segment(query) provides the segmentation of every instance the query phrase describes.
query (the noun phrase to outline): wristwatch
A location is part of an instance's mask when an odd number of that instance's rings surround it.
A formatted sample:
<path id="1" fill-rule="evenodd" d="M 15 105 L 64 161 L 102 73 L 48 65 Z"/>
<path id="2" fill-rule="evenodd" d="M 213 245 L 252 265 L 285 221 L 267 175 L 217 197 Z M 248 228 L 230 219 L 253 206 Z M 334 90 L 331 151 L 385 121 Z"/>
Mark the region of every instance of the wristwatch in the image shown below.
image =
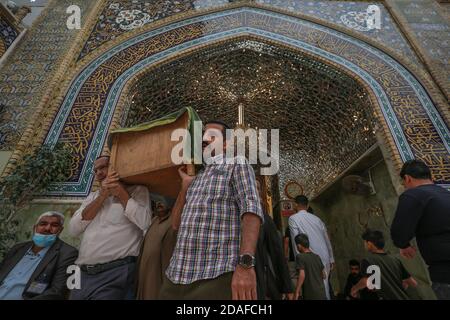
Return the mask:
<path id="1" fill-rule="evenodd" d="M 241 254 L 240 256 L 239 254 L 238 263 L 239 265 L 244 268 L 249 269 L 255 266 L 255 264 L 256 260 L 254 255 L 250 254 Z"/>

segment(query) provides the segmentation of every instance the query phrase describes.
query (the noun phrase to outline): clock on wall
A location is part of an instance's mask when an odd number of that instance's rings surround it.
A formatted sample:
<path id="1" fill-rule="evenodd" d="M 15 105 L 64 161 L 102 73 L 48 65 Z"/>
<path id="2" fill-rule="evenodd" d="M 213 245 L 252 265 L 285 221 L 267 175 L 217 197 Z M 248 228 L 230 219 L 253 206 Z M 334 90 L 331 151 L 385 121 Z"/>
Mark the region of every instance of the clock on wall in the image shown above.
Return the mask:
<path id="1" fill-rule="evenodd" d="M 298 195 L 302 195 L 304 190 L 303 191 L 303 187 L 298 183 L 294 181 L 289 181 L 285 186 L 284 191 L 286 196 L 290 199 L 294 200 Z"/>

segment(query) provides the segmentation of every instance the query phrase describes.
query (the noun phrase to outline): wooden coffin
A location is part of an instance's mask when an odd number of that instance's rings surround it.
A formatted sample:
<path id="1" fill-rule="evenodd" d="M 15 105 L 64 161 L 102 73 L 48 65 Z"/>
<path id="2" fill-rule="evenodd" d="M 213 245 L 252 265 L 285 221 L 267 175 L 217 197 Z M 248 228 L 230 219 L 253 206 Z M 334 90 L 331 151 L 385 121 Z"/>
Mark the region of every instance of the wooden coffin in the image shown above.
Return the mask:
<path id="1" fill-rule="evenodd" d="M 111 139 L 112 145 L 111 152 L 110 165 L 119 175 L 121 181 L 127 184 L 131 184 L 146 185 L 151 193 L 152 192 L 171 197 L 176 198 L 181 186 L 181 180 L 178 173 L 178 169 L 181 165 L 175 165 L 171 159 L 172 148 L 180 141 L 171 141 L 171 135 L 174 130 L 180 128 L 187 129 L 190 119 L 189 112 L 185 112 L 172 123 L 157 126 L 146 130 L 126 131 L 113 132 Z"/>

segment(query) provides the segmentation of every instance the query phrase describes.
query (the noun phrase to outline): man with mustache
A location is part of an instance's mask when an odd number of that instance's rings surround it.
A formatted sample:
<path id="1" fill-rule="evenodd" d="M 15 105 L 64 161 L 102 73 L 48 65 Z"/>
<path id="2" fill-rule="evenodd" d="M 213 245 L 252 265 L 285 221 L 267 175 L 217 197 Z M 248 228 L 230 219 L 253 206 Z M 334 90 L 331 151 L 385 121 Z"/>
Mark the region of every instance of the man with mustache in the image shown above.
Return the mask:
<path id="1" fill-rule="evenodd" d="M 183 170 L 179 170 L 182 181 L 182 186 L 173 210 L 172 219 L 173 227 L 178 230 L 177 242 L 160 294 L 160 299 L 198 299 L 202 300 L 217 299 L 231 299 L 248 300 L 257 298 L 256 288 L 255 259 L 256 244 L 263 217 L 260 200 L 257 192 L 255 175 L 251 166 L 242 158 L 225 159 L 226 148 L 233 146 L 230 139 L 225 140 L 227 125 L 220 121 L 211 121 L 205 124 L 203 156 L 206 166 L 194 177 L 188 176 Z"/>
<path id="2" fill-rule="evenodd" d="M 135 273 L 137 257 L 139 254 L 144 232 L 150 226 L 151 214 L 148 189 L 144 186 L 134 185 L 126 186 L 120 182 L 118 174 L 112 170 L 108 173 L 109 156 L 101 156 L 95 161 L 94 166 L 95 178 L 101 183 L 101 188 L 87 197 L 80 207 L 74 214 L 70 222 L 70 232 L 74 237 L 83 234 L 80 246 L 80 253 L 76 263 L 81 268 L 81 288 L 72 290 L 70 298 L 74 300 L 112 300 L 133 299 L 135 290 Z"/>
<path id="3" fill-rule="evenodd" d="M 0 265 L 0 300 L 19 300 L 28 299 L 51 300 L 60 300 L 66 298 L 68 291 L 66 284 L 67 279 L 69 275 L 66 272 L 68 267 L 73 264 L 78 255 L 78 251 L 58 238 L 64 227 L 64 215 L 55 211 L 51 211 L 42 214 L 37 220 L 34 226 L 32 240 L 24 243 L 17 244 L 9 251 Z"/>
<path id="4" fill-rule="evenodd" d="M 154 214 L 151 225 L 147 232 L 143 243 L 139 261 L 138 283 L 137 294 L 137 299 L 142 300 L 153 300 L 158 298 L 163 280 L 163 275 L 169 264 L 176 242 L 177 235 L 176 230 L 173 229 L 172 224 L 171 210 L 174 203 L 174 199 L 151 193 L 152 207 Z"/>

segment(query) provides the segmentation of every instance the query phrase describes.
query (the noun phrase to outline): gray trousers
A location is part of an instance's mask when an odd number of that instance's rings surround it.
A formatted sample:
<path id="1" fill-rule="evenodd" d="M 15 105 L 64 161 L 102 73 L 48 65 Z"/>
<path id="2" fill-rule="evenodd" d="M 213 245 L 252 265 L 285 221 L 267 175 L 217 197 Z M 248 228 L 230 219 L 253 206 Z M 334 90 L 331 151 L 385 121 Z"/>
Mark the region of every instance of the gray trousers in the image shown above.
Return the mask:
<path id="1" fill-rule="evenodd" d="M 444 283 L 439 283 L 433 282 L 432 284 L 432 288 L 438 300 L 450 300 L 450 284 Z"/>
<path id="2" fill-rule="evenodd" d="M 135 292 L 134 288 L 135 282 L 135 275 L 136 263 L 129 263 L 115 268 L 93 275 L 88 274 L 85 272 L 81 271 L 81 278 L 80 289 L 74 289 L 71 291 L 70 300 L 130 300 L 135 298 Z"/>

